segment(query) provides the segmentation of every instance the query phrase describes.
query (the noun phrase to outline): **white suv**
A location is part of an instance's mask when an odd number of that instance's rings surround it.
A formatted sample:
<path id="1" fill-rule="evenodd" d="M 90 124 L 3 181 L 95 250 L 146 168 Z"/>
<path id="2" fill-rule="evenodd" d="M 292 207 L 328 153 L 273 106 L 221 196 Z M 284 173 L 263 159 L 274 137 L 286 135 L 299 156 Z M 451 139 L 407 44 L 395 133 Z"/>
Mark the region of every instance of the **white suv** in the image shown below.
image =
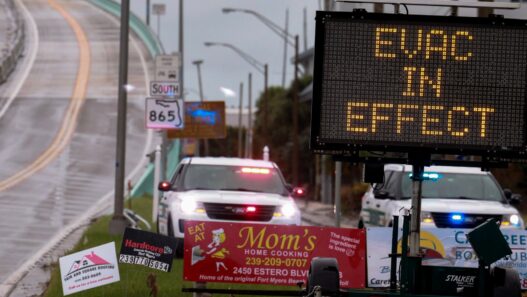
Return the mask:
<path id="1" fill-rule="evenodd" d="M 195 157 L 183 159 L 178 166 L 175 173 L 170 182 L 160 182 L 159 189 L 164 192 L 160 204 L 158 215 L 158 231 L 162 234 L 176 237 L 179 244 L 177 254 L 181 256 L 183 250 L 184 222 L 188 220 L 219 221 L 238 221 L 273 224 L 292 225 L 300 225 L 301 215 L 293 197 L 304 193 L 301 189 L 292 189 L 286 184 L 282 175 L 275 163 L 267 161 L 235 158 L 211 157 Z"/>
<path id="2" fill-rule="evenodd" d="M 424 176 L 429 178 L 422 183 L 422 200 L 421 227 L 456 228 L 473 228 L 490 218 L 497 218 L 503 228 L 511 228 L 524 229 L 524 223 L 516 208 L 510 204 L 519 202 L 520 198 L 509 191 L 503 191 L 490 172 L 483 172 L 478 168 L 438 166 L 425 167 Z M 412 172 L 412 166 L 389 164 L 384 166 L 384 184 L 375 184 L 363 195 L 359 226 L 391 226 L 394 214 L 398 214 L 402 208 L 411 208 L 412 181 L 410 177 Z"/>

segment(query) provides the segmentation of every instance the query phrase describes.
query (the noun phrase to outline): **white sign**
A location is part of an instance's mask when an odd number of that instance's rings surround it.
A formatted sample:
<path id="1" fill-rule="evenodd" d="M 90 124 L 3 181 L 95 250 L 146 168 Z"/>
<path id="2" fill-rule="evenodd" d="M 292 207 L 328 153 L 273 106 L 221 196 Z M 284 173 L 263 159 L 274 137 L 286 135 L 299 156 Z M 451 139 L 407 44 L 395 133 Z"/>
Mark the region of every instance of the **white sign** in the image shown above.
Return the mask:
<path id="1" fill-rule="evenodd" d="M 466 237 L 466 234 L 472 230 L 470 229 L 430 228 L 421 230 L 420 246 L 420 251 L 424 254 L 423 265 L 435 266 L 478 267 L 478 259 Z M 388 287 L 390 276 L 390 259 L 388 256 L 391 252 L 391 248 L 392 228 L 379 228 L 367 228 L 367 272 L 368 270 L 367 283 L 367 287 Z M 499 260 L 494 264 L 503 268 L 512 268 L 519 272 L 521 281 L 522 289 L 527 289 L 527 231 L 521 230 L 513 230 L 501 229 L 502 232 L 513 253 L 506 259 Z M 401 244 L 402 230 L 399 230 L 398 253 L 401 253 Z M 400 267 L 398 258 L 397 267 Z"/>
<path id="2" fill-rule="evenodd" d="M 171 82 L 179 81 L 179 73 L 181 65 L 181 60 L 180 55 L 177 53 L 172 55 L 157 55 L 155 58 L 155 74 L 154 76 L 156 81 L 173 81 Z"/>
<path id="3" fill-rule="evenodd" d="M 152 8 L 154 16 L 155 15 L 164 15 L 166 12 L 166 5 L 164 4 L 153 4 Z"/>
<path id="4" fill-rule="evenodd" d="M 114 241 L 106 244 L 102 245 L 59 258 L 61 276 L 63 291 L 63 295 L 67 295 L 78 292 L 119 281 L 120 279 Z"/>
<path id="5" fill-rule="evenodd" d="M 174 100 L 164 100 L 153 98 L 146 98 L 146 127 L 150 129 L 184 129 L 184 102 L 182 99 Z"/>
<path id="6" fill-rule="evenodd" d="M 179 82 L 154 81 L 150 81 L 150 96 L 157 97 L 180 97 L 181 93 L 180 90 L 180 86 Z"/>

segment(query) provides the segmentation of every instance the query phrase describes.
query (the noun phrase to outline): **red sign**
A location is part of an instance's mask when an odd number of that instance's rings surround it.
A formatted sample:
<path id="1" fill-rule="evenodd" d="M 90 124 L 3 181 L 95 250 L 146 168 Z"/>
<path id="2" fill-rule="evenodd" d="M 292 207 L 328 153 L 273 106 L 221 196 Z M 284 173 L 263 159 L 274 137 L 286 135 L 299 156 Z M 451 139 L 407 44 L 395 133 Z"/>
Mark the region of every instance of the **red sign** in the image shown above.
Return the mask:
<path id="1" fill-rule="evenodd" d="M 365 270 L 366 238 L 364 230 L 356 229 L 330 228 L 239 223 L 187 221 L 185 225 L 184 256 L 184 279 L 188 281 L 245 283 L 286 285 L 296 285 L 300 282 L 306 282 L 311 259 L 315 257 L 335 257 L 339 263 L 340 277 L 340 284 L 342 288 L 365 288 Z"/>

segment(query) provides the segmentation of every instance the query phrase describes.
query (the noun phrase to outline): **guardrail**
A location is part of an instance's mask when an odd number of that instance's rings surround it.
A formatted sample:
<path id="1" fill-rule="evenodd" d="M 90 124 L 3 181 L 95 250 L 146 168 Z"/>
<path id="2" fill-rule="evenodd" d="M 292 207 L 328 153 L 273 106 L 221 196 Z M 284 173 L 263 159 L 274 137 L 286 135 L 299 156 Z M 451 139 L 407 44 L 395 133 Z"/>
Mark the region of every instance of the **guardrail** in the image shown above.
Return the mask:
<path id="1" fill-rule="evenodd" d="M 130 27 L 133 31 L 141 39 L 148 49 L 153 58 L 157 55 L 164 53 L 164 48 L 156 34 L 134 13 L 130 13 Z M 112 14 L 119 18 L 120 15 L 121 5 L 113 0 L 88 0 L 93 4 L 107 12 Z"/>
<path id="2" fill-rule="evenodd" d="M 6 10 L 6 18 L 8 22 L 10 22 L 7 34 L 7 39 L 5 43 L 5 47 L 0 50 L 0 84 L 6 81 L 15 68 L 18 61 L 24 50 L 25 34 L 25 24 L 22 18 L 19 10 L 13 0 L 5 0 Z"/>

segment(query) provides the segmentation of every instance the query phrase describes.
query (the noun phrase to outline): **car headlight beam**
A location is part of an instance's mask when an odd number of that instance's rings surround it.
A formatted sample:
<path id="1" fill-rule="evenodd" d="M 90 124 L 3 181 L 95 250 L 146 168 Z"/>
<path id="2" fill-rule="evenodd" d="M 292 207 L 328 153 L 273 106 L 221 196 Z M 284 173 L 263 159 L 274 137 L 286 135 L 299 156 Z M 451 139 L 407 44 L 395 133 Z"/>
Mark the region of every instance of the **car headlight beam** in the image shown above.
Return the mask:
<path id="1" fill-rule="evenodd" d="M 290 218 L 291 217 L 296 213 L 296 207 L 291 203 L 286 203 L 288 204 L 283 205 L 281 209 L 281 213 L 286 217 Z"/>
<path id="2" fill-rule="evenodd" d="M 195 200 L 189 199 L 184 199 L 186 200 L 182 200 L 180 205 L 181 207 L 182 212 L 183 212 L 186 214 L 190 214 L 194 212 L 197 209 L 198 205 Z"/>

